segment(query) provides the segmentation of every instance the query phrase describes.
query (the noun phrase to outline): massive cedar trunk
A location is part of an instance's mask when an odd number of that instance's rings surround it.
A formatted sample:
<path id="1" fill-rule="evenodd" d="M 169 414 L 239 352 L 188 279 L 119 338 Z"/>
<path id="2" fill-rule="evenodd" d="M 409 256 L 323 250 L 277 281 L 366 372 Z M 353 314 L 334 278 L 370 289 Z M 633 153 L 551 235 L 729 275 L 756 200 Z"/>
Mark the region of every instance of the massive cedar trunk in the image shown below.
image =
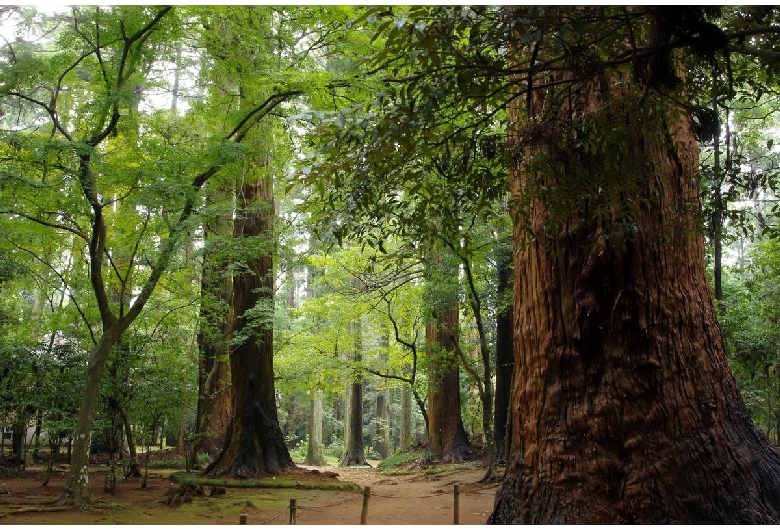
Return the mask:
<path id="1" fill-rule="evenodd" d="M 703 239 L 696 229 L 700 195 L 695 181 L 699 150 L 686 117 L 662 110 L 657 100 L 632 97 L 627 90 L 619 94 L 607 82 L 591 89 L 587 99 L 571 104 L 592 127 L 589 149 L 570 148 L 555 154 L 560 145 L 555 131 L 544 140 L 552 171 L 544 174 L 519 165 L 511 173 L 514 197 L 520 204 L 530 193 L 536 196 L 529 204 L 530 227 L 518 222 L 515 231 L 515 371 L 512 406 L 513 431 L 510 459 L 490 521 L 496 523 L 687 523 L 777 523 L 780 519 L 780 457 L 751 422 L 728 368 L 704 263 Z M 538 197 L 538 183 L 547 188 L 599 178 L 614 165 L 618 192 L 600 188 L 562 218 L 553 220 L 551 203 Z"/>
<path id="2" fill-rule="evenodd" d="M 226 444 L 221 455 L 206 471 L 209 476 L 255 477 L 280 472 L 286 468 L 295 467 L 286 447 L 278 421 L 274 387 L 273 356 L 273 329 L 272 324 L 273 306 L 272 241 L 273 203 L 272 184 L 268 178 L 260 176 L 241 186 L 238 199 L 238 212 L 235 224 L 235 237 L 244 239 L 244 248 L 252 249 L 244 268 L 234 275 L 232 309 L 235 319 L 234 337 L 239 339 L 230 356 L 230 367 L 232 376 L 232 421 L 227 431 Z"/>

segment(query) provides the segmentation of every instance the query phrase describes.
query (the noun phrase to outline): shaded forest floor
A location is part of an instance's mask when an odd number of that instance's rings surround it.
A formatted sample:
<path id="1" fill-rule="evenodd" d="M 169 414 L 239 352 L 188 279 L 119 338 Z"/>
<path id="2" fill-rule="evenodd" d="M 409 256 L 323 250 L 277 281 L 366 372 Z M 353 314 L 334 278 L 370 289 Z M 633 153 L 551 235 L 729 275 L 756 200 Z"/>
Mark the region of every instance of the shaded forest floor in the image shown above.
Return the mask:
<path id="1" fill-rule="evenodd" d="M 179 486 L 169 479 L 173 470 L 150 469 L 146 488 L 141 488 L 141 478 L 118 480 L 114 494 L 103 492 L 108 469 L 103 465 L 91 469 L 90 494 L 93 501 L 91 508 L 83 511 L 58 508 L 55 504 L 64 486 L 67 475 L 64 470 L 54 471 L 47 487 L 41 485 L 41 467 L 30 467 L 20 476 L 0 476 L 0 525 L 101 524 L 177 524 L 181 525 L 204 524 L 236 525 L 242 513 L 247 514 L 247 524 L 289 524 L 290 498 L 297 499 L 296 524 L 312 525 L 329 524 L 360 524 L 363 501 L 363 488 L 370 487 L 367 524 L 452 524 L 454 512 L 454 485 L 459 484 L 459 523 L 464 524 L 484 524 L 493 507 L 493 500 L 498 483 L 483 484 L 478 482 L 484 472 L 484 465 L 479 460 L 460 464 L 422 466 L 414 463 L 383 472 L 375 468 L 349 468 L 300 466 L 298 470 L 277 478 L 298 487 L 284 488 L 225 487 L 224 493 L 212 495 L 210 486 L 204 487 L 201 495 L 195 493 L 185 502 L 168 505 L 172 488 Z M 314 489 L 313 481 L 320 483 L 322 488 L 344 486 L 343 482 L 351 482 L 356 486 L 348 490 Z"/>

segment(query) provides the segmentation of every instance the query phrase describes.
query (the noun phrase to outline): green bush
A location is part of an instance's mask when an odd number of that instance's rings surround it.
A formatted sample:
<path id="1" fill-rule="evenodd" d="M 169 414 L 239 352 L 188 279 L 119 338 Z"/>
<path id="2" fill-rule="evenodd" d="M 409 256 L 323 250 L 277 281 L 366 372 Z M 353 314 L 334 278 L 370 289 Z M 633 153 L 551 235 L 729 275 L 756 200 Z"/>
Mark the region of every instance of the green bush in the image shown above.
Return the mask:
<path id="1" fill-rule="evenodd" d="M 406 452 L 399 452 L 381 461 L 376 467 L 380 470 L 387 470 L 397 468 L 415 461 L 424 457 L 424 451 L 410 451 Z"/>

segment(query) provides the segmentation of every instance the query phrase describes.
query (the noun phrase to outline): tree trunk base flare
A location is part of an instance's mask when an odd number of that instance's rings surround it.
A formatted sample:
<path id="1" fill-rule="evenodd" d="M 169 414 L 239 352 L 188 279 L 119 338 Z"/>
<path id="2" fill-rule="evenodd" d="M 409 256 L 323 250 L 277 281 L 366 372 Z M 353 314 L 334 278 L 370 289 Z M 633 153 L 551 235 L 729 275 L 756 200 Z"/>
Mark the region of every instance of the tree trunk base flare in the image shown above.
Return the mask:
<path id="1" fill-rule="evenodd" d="M 493 463 L 488 463 L 488 465 L 485 472 L 478 482 L 481 483 L 489 483 L 498 481 L 500 478 L 496 471 L 496 465 Z"/>
<path id="2" fill-rule="evenodd" d="M 254 413 L 255 421 L 244 425 L 234 419 L 228 430 L 225 448 L 219 457 L 206 468 L 204 475 L 210 478 L 225 477 L 248 478 L 256 478 L 280 474 L 286 469 L 292 469 L 296 467 L 284 443 L 284 439 L 277 422 L 255 402 Z"/>
<path id="3" fill-rule="evenodd" d="M 91 502 L 90 496 L 77 491 L 75 491 L 65 488 L 56 505 L 62 507 L 70 507 L 79 511 L 89 509 Z"/>
<path id="4" fill-rule="evenodd" d="M 372 467 L 368 463 L 364 457 L 353 457 L 347 458 L 342 458 L 339 463 L 339 467 L 348 467 L 353 466 Z"/>
<path id="5" fill-rule="evenodd" d="M 136 461 L 130 463 L 124 477 L 125 479 L 133 477 L 134 478 L 138 478 L 142 477 L 142 474 L 140 464 Z"/>
<path id="6" fill-rule="evenodd" d="M 443 463 L 461 463 L 467 461 L 472 453 L 470 444 L 468 442 L 465 438 L 461 439 L 455 440 L 444 450 L 442 458 L 439 460 Z"/>

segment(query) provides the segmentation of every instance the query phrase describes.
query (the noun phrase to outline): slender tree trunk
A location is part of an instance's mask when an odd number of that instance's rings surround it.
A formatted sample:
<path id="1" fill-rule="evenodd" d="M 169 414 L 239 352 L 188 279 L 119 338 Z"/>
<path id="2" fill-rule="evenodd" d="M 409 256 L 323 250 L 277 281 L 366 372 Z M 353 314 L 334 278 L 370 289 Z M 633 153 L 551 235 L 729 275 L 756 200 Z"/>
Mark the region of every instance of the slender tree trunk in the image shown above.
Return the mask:
<path id="1" fill-rule="evenodd" d="M 698 524 L 779 523 L 780 515 L 780 456 L 752 423 L 729 371 L 704 262 L 704 244 L 695 219 L 700 206 L 696 177 L 699 150 L 687 119 L 673 113 L 661 114 L 658 100 L 623 97 L 629 79 L 620 85 L 608 81 L 593 89 L 585 102 L 573 102 L 571 108 L 584 109 L 592 124 L 607 124 L 605 129 L 592 128 L 592 139 L 613 138 L 592 150 L 549 151 L 555 163 L 547 175 L 519 167 L 510 172 L 514 195 L 519 205 L 535 179 L 549 187 L 587 177 L 577 169 L 582 168 L 591 179 L 608 167 L 600 153 L 608 153 L 610 163 L 619 163 L 620 193 L 583 198 L 581 209 L 551 224 L 550 206 L 535 194 L 528 212 L 534 239 L 522 224 L 515 226 L 515 370 L 512 412 L 514 416 L 511 456 L 490 521 L 496 523 L 556 524 L 671 523 Z M 617 124 L 620 136 L 610 133 Z"/>
<path id="2" fill-rule="evenodd" d="M 119 325 L 106 329 L 98 342 L 90 353 L 86 373 L 86 382 L 79 413 L 70 456 L 70 473 L 60 502 L 79 507 L 83 506 L 88 500 L 89 481 L 88 476 L 89 451 L 91 443 L 91 434 L 101 386 L 102 376 L 108 356 L 120 335 Z"/>
<path id="3" fill-rule="evenodd" d="M 137 450 L 133 434 L 129 415 L 124 407 L 120 406 L 119 411 L 121 416 L 126 437 L 130 461 L 128 471 L 126 477 L 141 477 L 141 472 L 137 454 Z"/>
<path id="4" fill-rule="evenodd" d="M 510 248 L 505 251 L 498 250 L 499 255 L 497 260 L 498 276 L 498 298 L 501 305 L 496 320 L 496 386 L 494 410 L 495 447 L 499 461 L 504 461 L 506 457 L 506 447 L 511 431 L 508 427 L 512 378 L 514 370 L 512 315 L 512 303 L 505 300 L 505 295 L 511 294 L 512 285 L 511 281 L 512 269 Z"/>
<path id="5" fill-rule="evenodd" d="M 273 362 L 273 220 L 274 216 L 272 182 L 259 168 L 253 166 L 239 193 L 237 218 L 235 224 L 235 237 L 244 240 L 245 248 L 253 248 L 254 252 L 246 260 L 246 269 L 234 277 L 232 306 L 236 319 L 234 336 L 239 342 L 230 355 L 232 382 L 232 421 L 227 433 L 226 445 L 220 456 L 206 471 L 209 476 L 235 476 L 240 477 L 261 476 L 295 466 L 286 447 L 278 420 L 275 398 Z"/>
<path id="6" fill-rule="evenodd" d="M 401 414 L 399 430 L 399 444 L 400 448 L 405 449 L 409 448 L 412 444 L 412 393 L 409 385 L 403 385 L 401 388 Z"/>
<path id="7" fill-rule="evenodd" d="M 723 237 L 723 223 L 725 215 L 726 206 L 722 190 L 724 172 L 720 160 L 720 130 L 719 111 L 717 101 L 717 97 L 713 94 L 712 103 L 712 108 L 717 120 L 717 132 L 714 137 L 713 152 L 713 171 L 714 181 L 712 185 L 713 200 L 710 224 L 710 229 L 713 248 L 713 273 L 714 293 L 716 304 L 722 304 L 723 300 L 722 275 Z M 718 80 L 717 68 L 713 67 L 713 93 Z M 719 311 L 725 308 L 723 306 L 719 306 Z"/>
<path id="8" fill-rule="evenodd" d="M 320 466 L 324 466 L 323 445 L 323 393 L 321 389 L 314 390 L 314 395 L 311 401 L 311 407 L 309 417 L 309 436 L 307 453 L 305 461 L 305 465 Z"/>
<path id="9" fill-rule="evenodd" d="M 376 393 L 376 414 L 374 420 L 375 426 L 375 437 L 372 445 L 375 452 L 383 459 L 390 455 L 392 442 L 390 438 L 390 420 L 389 415 L 390 393 L 384 382 L 380 380 Z M 388 334 L 383 331 L 379 339 L 380 347 L 386 350 L 389 346 L 389 341 Z M 383 352 L 379 358 L 380 365 L 387 365 L 387 357 Z"/>

